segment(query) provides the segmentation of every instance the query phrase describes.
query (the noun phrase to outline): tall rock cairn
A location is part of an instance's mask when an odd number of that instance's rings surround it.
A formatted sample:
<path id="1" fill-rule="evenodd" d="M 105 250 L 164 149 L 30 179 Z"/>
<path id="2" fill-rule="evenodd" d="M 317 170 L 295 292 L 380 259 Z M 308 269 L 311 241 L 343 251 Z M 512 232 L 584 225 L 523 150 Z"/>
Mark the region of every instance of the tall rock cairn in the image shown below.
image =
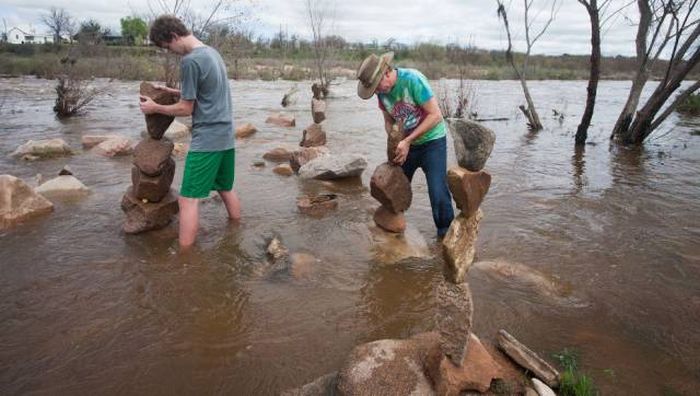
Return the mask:
<path id="1" fill-rule="evenodd" d="M 170 188 L 175 174 L 175 161 L 171 156 L 175 144 L 162 136 L 173 121 L 175 117 L 159 114 L 145 115 L 148 134 L 135 148 L 134 153 L 132 172 L 132 184 L 122 199 L 121 206 L 127 217 L 122 229 L 129 234 L 135 234 L 151 230 L 163 228 L 171 222 L 173 216 L 178 213 L 177 193 Z M 178 95 L 155 88 L 151 83 L 142 82 L 140 86 L 141 95 L 150 97 L 158 104 L 167 105 L 176 103 L 179 99 Z"/>
<path id="2" fill-rule="evenodd" d="M 402 233 L 406 227 L 404 212 L 410 207 L 412 200 L 412 192 L 409 180 L 400 166 L 394 164 L 395 151 L 398 144 L 403 138 L 403 128 L 395 123 L 387 137 L 387 161 L 376 168 L 371 178 L 370 185 L 370 194 L 382 204 L 375 212 L 373 218 L 376 224 L 384 230 L 395 233 Z"/>
<path id="3" fill-rule="evenodd" d="M 475 258 L 475 249 L 479 223 L 483 216 L 480 206 L 490 186 L 492 176 L 483 169 L 496 141 L 494 132 L 474 122 L 463 120 L 455 120 L 450 124 L 458 165 L 448 169 L 448 185 L 460 214 L 456 216 L 442 242 L 445 261 L 445 280 L 437 289 L 438 306 L 437 329 L 440 335 L 440 343 L 443 354 L 455 365 L 461 366 L 467 351 L 472 324 L 473 310 L 472 298 L 466 275 Z"/>
<path id="4" fill-rule="evenodd" d="M 292 152 L 289 162 L 293 171 L 297 173 L 302 165 L 320 156 L 327 154 L 326 143 L 326 133 L 323 128 L 322 123 L 326 117 L 326 103 L 323 97 L 323 91 L 320 84 L 314 83 L 311 88 L 313 95 L 311 102 L 311 108 L 313 123 L 304 129 L 302 139 L 299 144 L 301 148 Z"/>

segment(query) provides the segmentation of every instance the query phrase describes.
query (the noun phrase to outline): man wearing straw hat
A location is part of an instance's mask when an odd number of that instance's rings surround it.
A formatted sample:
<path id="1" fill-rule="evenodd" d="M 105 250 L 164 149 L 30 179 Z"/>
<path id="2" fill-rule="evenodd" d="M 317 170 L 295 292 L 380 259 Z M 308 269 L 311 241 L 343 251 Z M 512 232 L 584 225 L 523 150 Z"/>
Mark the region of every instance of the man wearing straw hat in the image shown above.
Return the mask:
<path id="1" fill-rule="evenodd" d="M 451 197 L 447 183 L 447 174 L 446 125 L 433 92 L 425 76 L 415 69 L 392 67 L 393 51 L 379 56 L 372 54 L 364 60 L 357 71 L 358 85 L 358 95 L 363 99 L 369 99 L 376 93 L 379 107 L 383 112 L 387 134 L 395 123 L 403 125 L 404 137 L 397 147 L 393 162 L 401 166 L 410 182 L 417 168 L 422 169 L 426 177 L 430 202 L 438 237 L 444 237 L 454 217 Z"/>

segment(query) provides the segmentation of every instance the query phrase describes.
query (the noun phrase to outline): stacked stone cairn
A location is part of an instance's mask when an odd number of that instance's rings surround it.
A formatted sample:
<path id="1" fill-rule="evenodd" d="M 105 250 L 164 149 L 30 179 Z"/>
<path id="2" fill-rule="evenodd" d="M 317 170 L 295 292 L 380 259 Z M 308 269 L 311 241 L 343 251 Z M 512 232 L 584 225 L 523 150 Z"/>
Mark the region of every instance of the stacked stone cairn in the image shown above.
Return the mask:
<path id="1" fill-rule="evenodd" d="M 300 147 L 314 147 L 326 145 L 326 134 L 321 123 L 325 120 L 326 104 L 325 100 L 322 99 L 322 91 L 318 83 L 314 83 L 312 86 L 312 90 L 313 96 L 311 102 L 311 106 L 313 123 L 305 129 L 304 128 L 302 139 L 300 143 Z"/>
<path id="2" fill-rule="evenodd" d="M 387 161 L 376 168 L 371 178 L 370 185 L 371 195 L 382 204 L 375 212 L 373 218 L 375 222 L 380 228 L 393 233 L 402 233 L 407 228 L 404 213 L 410 206 L 412 201 L 412 192 L 410 182 L 400 166 L 393 163 L 396 148 L 403 137 L 403 128 L 396 123 L 388 133 L 387 140 Z"/>
<path id="3" fill-rule="evenodd" d="M 170 188 L 175 174 L 175 162 L 172 156 L 174 143 L 162 136 L 173 121 L 175 117 L 159 114 L 145 115 L 148 136 L 138 143 L 134 150 L 132 174 L 132 184 L 122 199 L 121 206 L 127 217 L 123 229 L 126 233 L 133 234 L 163 228 L 171 222 L 173 216 L 178 213 L 177 193 Z M 177 95 L 156 88 L 150 83 L 142 82 L 140 88 L 141 95 L 152 98 L 156 103 L 164 105 L 174 104 L 179 100 Z"/>

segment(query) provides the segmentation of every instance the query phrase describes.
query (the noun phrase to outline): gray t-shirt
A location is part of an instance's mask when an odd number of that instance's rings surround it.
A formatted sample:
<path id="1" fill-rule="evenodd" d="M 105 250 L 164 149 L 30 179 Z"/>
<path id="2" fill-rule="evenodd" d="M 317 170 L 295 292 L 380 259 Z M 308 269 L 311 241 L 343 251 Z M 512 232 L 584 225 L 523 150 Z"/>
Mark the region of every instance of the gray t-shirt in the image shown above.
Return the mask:
<path id="1" fill-rule="evenodd" d="M 195 101 L 192 119 L 192 138 L 190 151 L 200 152 L 229 150 L 234 147 L 232 112 L 232 103 L 228 79 L 225 64 L 219 53 L 211 47 L 205 46 L 195 48 L 181 60 L 181 99 Z"/>

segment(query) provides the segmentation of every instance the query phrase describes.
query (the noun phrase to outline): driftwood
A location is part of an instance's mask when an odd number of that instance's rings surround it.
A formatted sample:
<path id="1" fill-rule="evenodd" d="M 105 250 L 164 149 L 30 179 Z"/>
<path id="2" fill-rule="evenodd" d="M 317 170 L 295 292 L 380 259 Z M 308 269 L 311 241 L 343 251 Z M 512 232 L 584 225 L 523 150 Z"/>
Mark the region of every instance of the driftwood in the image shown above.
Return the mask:
<path id="1" fill-rule="evenodd" d="M 553 388 L 557 387 L 559 383 L 559 372 L 548 363 L 538 356 L 537 354 L 521 343 L 503 329 L 498 331 L 498 346 L 512 359 L 522 367 L 530 371 L 538 378 L 542 380 L 549 386 Z"/>
<path id="2" fill-rule="evenodd" d="M 479 122 L 494 121 L 508 121 L 511 119 L 507 117 L 495 117 L 493 118 L 477 118 L 473 121 Z"/>

